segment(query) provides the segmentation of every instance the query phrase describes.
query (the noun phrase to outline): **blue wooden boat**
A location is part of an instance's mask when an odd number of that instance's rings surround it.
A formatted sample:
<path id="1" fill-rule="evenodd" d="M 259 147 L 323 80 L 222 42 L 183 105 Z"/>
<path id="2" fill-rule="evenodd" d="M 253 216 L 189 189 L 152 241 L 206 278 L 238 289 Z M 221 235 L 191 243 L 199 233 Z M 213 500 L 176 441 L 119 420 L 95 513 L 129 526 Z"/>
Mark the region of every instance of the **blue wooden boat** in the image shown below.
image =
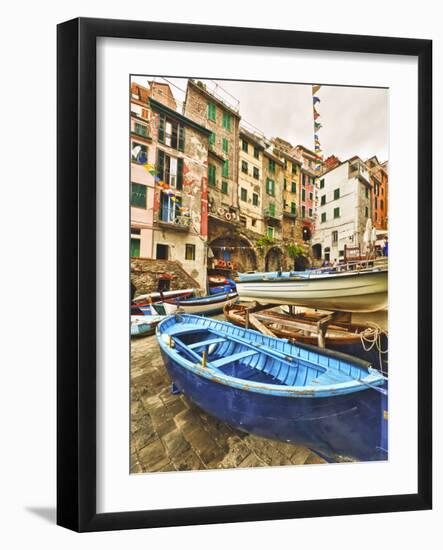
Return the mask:
<path id="1" fill-rule="evenodd" d="M 164 307 L 163 302 L 157 302 L 152 304 L 136 305 L 131 305 L 131 316 L 135 317 L 146 316 L 166 316 L 167 314 Z"/>
<path id="2" fill-rule="evenodd" d="M 169 316 L 158 325 L 156 332 L 163 359 L 176 391 L 181 391 L 198 406 L 213 416 L 241 430 L 260 436 L 306 446 L 332 462 L 349 460 L 366 461 L 387 459 L 387 379 L 366 362 L 347 355 L 302 344 L 294 345 L 283 339 L 268 336 L 223 322 L 191 315 Z"/>

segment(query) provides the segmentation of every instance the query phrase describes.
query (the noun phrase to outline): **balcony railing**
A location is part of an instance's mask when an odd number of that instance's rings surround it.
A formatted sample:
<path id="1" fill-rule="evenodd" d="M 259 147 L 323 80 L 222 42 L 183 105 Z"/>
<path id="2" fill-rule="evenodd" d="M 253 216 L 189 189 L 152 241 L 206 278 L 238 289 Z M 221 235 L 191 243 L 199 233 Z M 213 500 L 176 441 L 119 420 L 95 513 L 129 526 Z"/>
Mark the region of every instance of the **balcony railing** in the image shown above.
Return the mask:
<path id="1" fill-rule="evenodd" d="M 289 209 L 291 210 L 284 210 L 283 215 L 290 218 L 294 218 L 293 219 L 297 218 L 297 214 L 296 210 L 295 210 Z"/>
<path id="2" fill-rule="evenodd" d="M 176 214 L 173 209 L 162 209 L 160 213 L 158 221 L 159 224 L 174 230 L 181 231 L 189 231 L 191 223 L 191 218 L 188 216 L 184 216 Z"/>
<path id="3" fill-rule="evenodd" d="M 149 139 L 151 138 L 151 135 L 149 129 L 145 132 L 141 131 L 138 131 L 134 128 L 131 133 L 132 133 L 132 135 L 142 138 Z"/>
<path id="4" fill-rule="evenodd" d="M 264 217 L 270 222 L 279 223 L 281 222 L 282 214 L 280 211 L 277 211 L 267 208 L 265 209 L 264 210 Z"/>

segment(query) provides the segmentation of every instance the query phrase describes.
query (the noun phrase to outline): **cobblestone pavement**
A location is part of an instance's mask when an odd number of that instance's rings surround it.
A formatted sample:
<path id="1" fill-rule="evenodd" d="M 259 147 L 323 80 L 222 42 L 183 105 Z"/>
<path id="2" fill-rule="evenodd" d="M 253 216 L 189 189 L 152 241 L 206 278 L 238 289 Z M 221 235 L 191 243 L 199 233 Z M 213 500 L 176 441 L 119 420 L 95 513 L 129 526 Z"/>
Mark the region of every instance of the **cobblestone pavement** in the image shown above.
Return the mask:
<path id="1" fill-rule="evenodd" d="M 209 469 L 218 468 L 249 467 L 312 464 L 325 461 L 309 450 L 301 446 L 277 442 L 243 433 L 213 418 L 194 405 L 183 395 L 171 395 L 170 390 L 170 380 L 162 361 L 155 335 L 131 340 L 131 473 Z"/>

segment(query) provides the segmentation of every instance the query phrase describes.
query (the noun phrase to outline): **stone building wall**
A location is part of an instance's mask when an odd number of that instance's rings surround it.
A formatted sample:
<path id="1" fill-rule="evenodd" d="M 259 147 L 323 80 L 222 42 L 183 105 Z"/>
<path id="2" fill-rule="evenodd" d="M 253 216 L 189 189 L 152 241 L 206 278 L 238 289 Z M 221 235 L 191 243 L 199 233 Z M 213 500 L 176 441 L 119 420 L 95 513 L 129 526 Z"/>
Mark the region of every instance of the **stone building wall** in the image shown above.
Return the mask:
<path id="1" fill-rule="evenodd" d="M 157 159 L 160 150 L 171 159 L 179 159 L 183 162 L 182 177 L 182 189 L 177 185 L 171 189 L 165 189 L 158 184 L 155 191 L 154 206 L 154 256 L 159 258 L 157 251 L 160 245 L 163 250 L 168 247 L 167 259 L 176 259 L 180 261 L 185 269 L 201 286 L 205 286 L 206 274 L 207 204 L 208 131 L 196 125 L 188 124 L 182 116 L 179 121 L 184 127 L 184 147 L 181 151 L 158 141 L 158 113 L 154 113 L 153 140 L 157 150 Z M 187 245 L 194 250 L 187 259 L 186 255 Z M 174 115 L 170 113 L 168 117 L 174 121 Z M 168 201 L 169 207 L 161 206 Z M 165 221 L 165 210 L 169 212 Z"/>
<path id="2" fill-rule="evenodd" d="M 239 183 L 238 187 L 240 211 L 239 214 L 242 225 L 247 229 L 260 236 L 264 235 L 263 212 L 262 206 L 263 182 L 262 157 L 263 153 L 263 146 L 248 132 L 243 130 L 240 132 L 239 155 Z"/>
<path id="3" fill-rule="evenodd" d="M 197 281 L 190 276 L 183 268 L 179 261 L 150 259 L 144 258 L 131 258 L 131 282 L 136 288 L 135 296 L 152 292 L 157 292 L 159 281 L 163 276 L 170 277 L 170 290 L 176 290 L 190 288 L 201 288 Z"/>
<path id="4" fill-rule="evenodd" d="M 284 175 L 283 162 L 274 155 L 266 151 L 263 155 L 263 162 L 262 166 L 263 176 L 263 190 L 262 195 L 263 199 L 262 204 L 264 213 L 265 235 L 267 232 L 267 227 L 274 227 L 274 240 L 278 241 L 283 238 L 283 230 L 282 224 L 283 214 L 283 185 Z M 267 192 L 267 182 L 269 178 L 275 182 L 275 190 L 273 195 Z M 270 161 L 274 161 L 275 165 L 275 170 L 270 169 Z M 271 214 L 271 205 L 275 206 L 275 215 Z"/>
<path id="5" fill-rule="evenodd" d="M 238 113 L 210 93 L 203 84 L 200 85 L 190 79 L 188 83 L 184 107 L 184 115 L 206 128 L 214 135 L 209 147 L 220 161 L 216 163 L 218 184 L 215 190 L 209 190 L 216 210 L 224 202 L 225 207 L 232 209 L 238 214 L 238 159 L 239 125 L 240 117 Z M 211 120 L 208 116 L 208 103 L 215 104 L 215 121 Z M 230 130 L 223 126 L 223 114 L 230 116 L 231 124 Z M 220 163 L 228 161 L 228 168 L 227 175 L 222 175 Z M 227 183 L 227 193 L 221 193 L 222 180 Z M 227 153 L 223 146 L 223 140 L 227 141 Z"/>

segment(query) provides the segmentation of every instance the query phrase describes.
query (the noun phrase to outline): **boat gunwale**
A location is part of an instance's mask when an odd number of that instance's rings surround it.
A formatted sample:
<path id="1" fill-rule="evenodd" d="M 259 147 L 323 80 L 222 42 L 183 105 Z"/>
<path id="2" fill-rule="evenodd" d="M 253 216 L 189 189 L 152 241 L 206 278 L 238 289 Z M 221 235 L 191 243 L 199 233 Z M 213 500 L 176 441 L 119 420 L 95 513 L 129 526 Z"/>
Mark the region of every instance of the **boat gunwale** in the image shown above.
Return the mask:
<path id="1" fill-rule="evenodd" d="M 224 301 L 228 301 L 237 297 L 238 297 L 238 293 L 234 291 L 230 291 L 228 292 L 224 292 L 202 297 L 198 297 L 192 298 L 185 300 L 180 300 L 180 298 L 174 298 L 160 302 L 160 304 L 166 303 L 172 305 L 182 305 L 186 306 L 199 305 L 216 304 Z"/>
<path id="2" fill-rule="evenodd" d="M 255 279 L 245 280 L 240 279 L 241 273 L 235 280 L 237 286 L 246 284 L 263 283 L 299 282 L 318 281 L 316 280 L 323 281 L 329 279 L 335 279 L 347 276 L 364 276 L 379 275 L 384 273 L 388 274 L 388 268 L 374 268 L 369 270 L 364 270 L 346 271 L 333 273 L 321 274 L 316 273 L 305 277 L 301 276 L 294 276 L 292 277 L 286 276 L 267 278 L 263 277 Z"/>
<path id="3" fill-rule="evenodd" d="M 278 338 L 287 338 L 289 342 L 296 345 L 303 344 L 307 344 L 307 340 L 317 343 L 318 339 L 317 334 L 302 334 L 302 330 L 313 330 L 313 326 L 317 321 L 294 317 L 294 322 L 306 323 L 306 329 L 292 327 L 282 328 L 286 320 L 284 317 L 286 314 L 274 312 L 280 315 L 273 320 L 271 315 L 274 311 L 263 310 L 269 317 L 264 319 L 260 316 L 264 316 L 263 311 L 256 312 L 252 310 L 249 312 L 254 315 Z M 361 342 L 361 335 L 370 325 L 359 323 L 341 324 L 335 320 L 328 328 L 325 337 L 326 342 L 333 344 L 350 345 Z M 248 306 L 238 304 L 227 304 L 223 310 L 225 318 L 227 321 L 241 328 L 246 328 L 246 320 L 245 313 Z M 280 327 L 271 326 L 273 323 L 280 324 Z M 287 321 L 292 321 L 287 313 L 288 317 Z"/>
<path id="4" fill-rule="evenodd" d="M 340 352 L 329 350 L 322 350 L 321 354 L 339 360 L 341 359 L 357 367 L 367 371 L 367 375 L 360 380 L 351 378 L 344 382 L 332 384 L 323 384 L 319 386 L 289 386 L 282 384 L 272 384 L 256 382 L 234 377 L 211 369 L 210 364 L 206 367 L 199 363 L 195 363 L 179 354 L 173 347 L 168 346 L 160 335 L 168 333 L 162 331 L 162 325 L 170 321 L 170 316 L 158 324 L 156 330 L 157 341 L 162 351 L 182 367 L 197 375 L 223 385 L 243 390 L 272 396 L 287 397 L 321 398 L 328 397 L 337 397 L 372 389 L 384 391 L 379 387 L 387 380 L 367 362 Z M 262 335 L 266 339 L 283 341 L 297 347 L 320 355 L 317 348 L 308 344 L 291 344 L 289 340 Z M 182 316 L 201 321 L 201 317 L 186 314 Z M 203 326 L 202 330 L 212 331 L 209 326 Z M 221 321 L 211 320 L 210 323 L 222 324 Z M 179 332 L 171 336 L 180 336 Z M 264 349 L 256 351 L 264 353 Z M 228 338 L 231 334 L 225 333 Z"/>

